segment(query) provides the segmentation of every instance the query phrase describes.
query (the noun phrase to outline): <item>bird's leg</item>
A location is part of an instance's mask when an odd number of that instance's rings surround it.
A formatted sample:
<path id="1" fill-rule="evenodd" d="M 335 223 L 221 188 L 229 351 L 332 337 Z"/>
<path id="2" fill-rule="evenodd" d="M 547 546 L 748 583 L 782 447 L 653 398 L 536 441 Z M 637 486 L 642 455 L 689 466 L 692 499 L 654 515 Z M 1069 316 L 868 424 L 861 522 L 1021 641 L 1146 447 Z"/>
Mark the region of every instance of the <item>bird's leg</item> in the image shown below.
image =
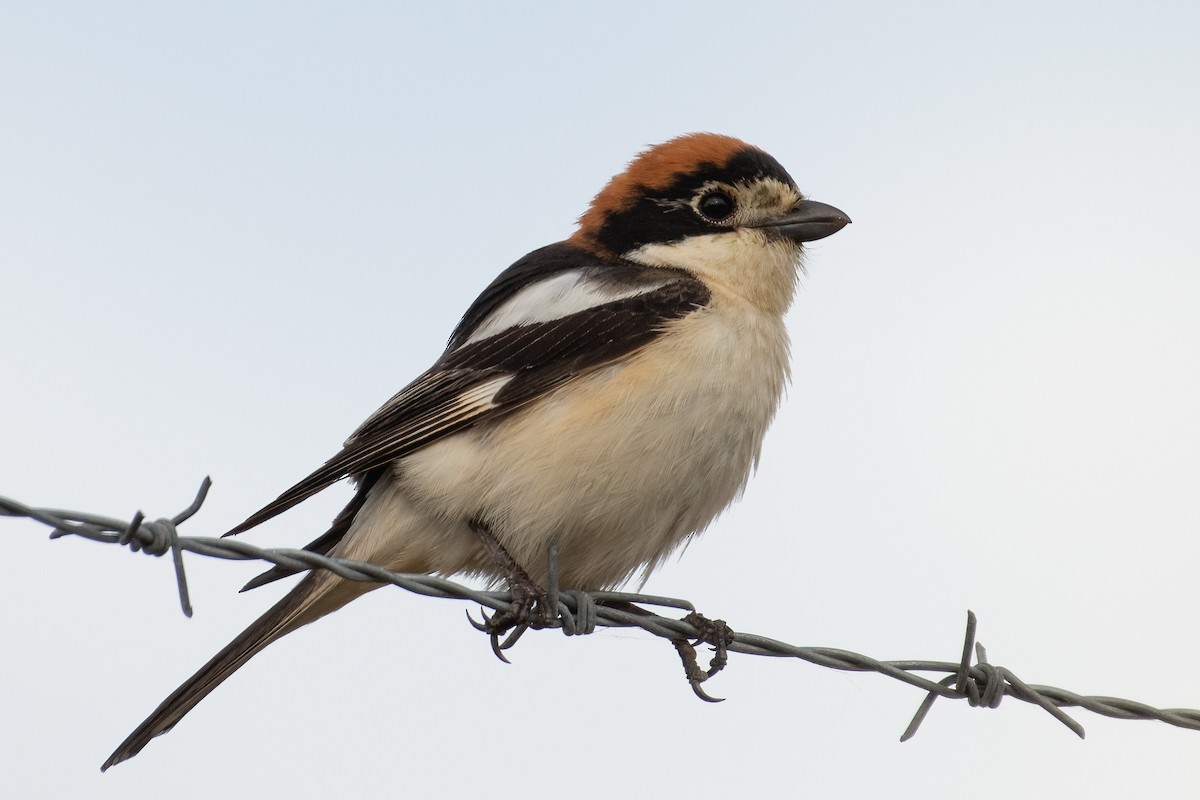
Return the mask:
<path id="1" fill-rule="evenodd" d="M 517 562 L 483 522 L 474 519 L 470 524 L 492 563 L 504 577 L 509 587 L 511 598 L 510 608 L 486 619 L 482 629 L 493 637 L 493 648 L 501 659 L 505 660 L 500 652 L 515 643 L 517 637 L 528 627 L 545 627 L 547 591 L 532 580 L 523 567 Z M 498 637 L 517 627 L 518 631 L 501 645 Z M 534 608 L 542 609 L 540 614 L 534 614 Z"/>
<path id="2" fill-rule="evenodd" d="M 548 548 L 548 575 L 546 596 L 542 605 L 542 613 L 543 621 L 547 627 L 556 619 L 558 611 L 559 597 L 558 551 L 556 542 L 552 541 Z"/>
<path id="3" fill-rule="evenodd" d="M 486 524 L 477 520 L 471 520 L 470 527 L 476 534 L 493 564 L 503 575 L 507 582 L 514 591 L 520 590 L 533 594 L 544 594 L 544 589 L 535 583 L 525 570 L 511 555 L 494 535 Z"/>

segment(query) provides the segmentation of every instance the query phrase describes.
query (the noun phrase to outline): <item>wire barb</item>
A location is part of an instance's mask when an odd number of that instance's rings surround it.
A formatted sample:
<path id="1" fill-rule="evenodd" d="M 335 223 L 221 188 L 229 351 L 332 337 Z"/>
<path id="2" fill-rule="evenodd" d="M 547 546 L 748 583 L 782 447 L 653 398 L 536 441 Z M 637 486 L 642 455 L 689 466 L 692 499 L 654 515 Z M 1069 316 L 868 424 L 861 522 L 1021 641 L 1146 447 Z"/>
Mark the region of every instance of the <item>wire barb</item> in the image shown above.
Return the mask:
<path id="1" fill-rule="evenodd" d="M 967 700 L 971 707 L 998 708 L 1005 694 L 1009 694 L 1040 706 L 1083 739 L 1086 734 L 1082 726 L 1041 693 L 1028 686 L 1008 669 L 989 664 L 984 646 L 976 641 L 977 620 L 974 613 L 968 609 L 962 656 L 956 674 L 940 680 L 939 685 L 947 688 L 954 684 L 953 694 L 947 695 L 931 690 L 919 707 L 899 740 L 904 743 L 914 736 L 939 696 L 947 696 Z M 976 665 L 971 664 L 972 650 L 976 657 Z"/>
<path id="2" fill-rule="evenodd" d="M 155 555 L 172 554 L 183 608 L 191 616 L 181 555 L 184 551 L 226 560 L 262 560 L 295 572 L 324 568 L 345 579 L 390 584 L 425 597 L 468 600 L 496 613 L 479 623 L 467 616 L 473 626 L 490 634 L 494 651 L 500 659 L 529 628 L 560 627 L 567 636 L 588 633 L 598 628 L 637 628 L 672 642 L 683 660 L 692 688 L 702 699 L 715 700 L 698 686 L 726 667 L 729 653 L 796 658 L 821 667 L 847 671 L 873 671 L 928 692 L 900 740 L 911 739 L 938 697 L 967 701 L 972 706 L 996 708 L 1005 695 L 1040 706 L 1082 738 L 1085 730 L 1062 709 L 1074 706 L 1116 719 L 1152 719 L 1185 729 L 1200 730 L 1200 710 L 1183 708 L 1159 709 L 1137 701 L 1105 696 L 1086 696 L 1055 687 L 1026 684 L 1009 669 L 988 663 L 986 650 L 976 642 L 977 619 L 969 612 L 960 661 L 885 661 L 837 648 L 802 647 L 755 634 L 733 632 L 722 622 L 705 620 L 687 600 L 632 593 L 556 590 L 557 603 L 528 623 L 520 622 L 499 632 L 488 628 L 494 618 L 513 609 L 513 593 L 474 589 L 444 578 L 429 575 L 393 573 L 366 562 L 327 557 L 310 551 L 284 548 L 263 549 L 235 539 L 179 536 L 176 527 L 197 513 L 212 482 L 206 477 L 191 505 L 171 519 L 146 523 L 140 511 L 130 522 L 82 512 L 34 508 L 0 496 L 0 516 L 27 517 L 51 528 L 51 539 L 71 535 L 106 543 L 118 544 Z M 700 669 L 694 647 L 705 642 L 715 649 L 708 670 Z M 687 616 L 677 620 L 645 609 L 645 604 L 686 611 Z M 946 677 L 936 681 L 916 673 L 946 673 Z"/>

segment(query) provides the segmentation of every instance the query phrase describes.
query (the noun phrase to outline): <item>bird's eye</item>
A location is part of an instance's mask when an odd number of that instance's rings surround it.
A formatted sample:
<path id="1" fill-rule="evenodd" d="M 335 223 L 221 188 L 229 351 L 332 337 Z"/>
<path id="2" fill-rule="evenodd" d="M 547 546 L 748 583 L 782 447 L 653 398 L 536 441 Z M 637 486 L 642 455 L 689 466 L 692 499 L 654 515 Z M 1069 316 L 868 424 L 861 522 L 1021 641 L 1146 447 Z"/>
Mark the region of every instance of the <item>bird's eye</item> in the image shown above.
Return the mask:
<path id="1" fill-rule="evenodd" d="M 707 219 L 713 221 L 725 220 L 734 213 L 736 206 L 734 199 L 727 193 L 723 191 L 712 191 L 700 198 L 697 207 L 699 212 Z"/>

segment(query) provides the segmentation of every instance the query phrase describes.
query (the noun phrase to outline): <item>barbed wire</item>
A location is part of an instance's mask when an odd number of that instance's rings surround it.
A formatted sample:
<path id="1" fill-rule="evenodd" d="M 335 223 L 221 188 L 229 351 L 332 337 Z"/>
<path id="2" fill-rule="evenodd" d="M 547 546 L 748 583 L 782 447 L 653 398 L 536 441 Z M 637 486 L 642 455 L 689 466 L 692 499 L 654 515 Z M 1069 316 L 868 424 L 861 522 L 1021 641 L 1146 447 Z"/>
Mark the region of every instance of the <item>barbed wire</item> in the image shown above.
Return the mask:
<path id="1" fill-rule="evenodd" d="M 699 686 L 726 666 L 727 653 L 800 659 L 814 665 L 843 671 L 876 672 L 928 692 L 900 740 L 905 741 L 913 737 L 938 697 L 967 701 L 970 706 L 996 708 L 1006 695 L 1041 707 L 1082 738 L 1085 729 L 1062 709 L 1075 706 L 1110 718 L 1155 720 L 1183 728 L 1200 730 L 1200 709 L 1162 709 L 1128 699 L 1080 694 L 1056 687 L 1026 684 L 1009 669 L 989 664 L 984 647 L 975 641 L 977 619 L 969 610 L 961 660 L 957 663 L 933 660 L 884 661 L 847 650 L 824 647 L 802 647 L 760 635 L 730 630 L 721 620 L 706 620 L 687 600 L 634 593 L 558 591 L 553 586 L 546 606 L 556 612 L 496 631 L 490 624 L 497 616 L 472 625 L 491 634 L 493 649 L 501 659 L 527 629 L 559 628 L 567 635 L 589 634 L 597 628 L 637 628 L 670 641 L 682 657 L 689 682 L 700 698 L 714 701 Z M 513 613 L 514 603 L 509 591 L 476 590 L 445 578 L 421 574 L 394 573 L 366 562 L 328 557 L 300 549 L 259 547 L 233 539 L 180 536 L 176 528 L 199 510 L 212 483 L 206 477 L 191 505 L 172 518 L 147 521 L 139 510 L 129 522 L 91 513 L 32 507 L 0 496 L 0 515 L 33 519 L 52 528 L 50 539 L 71 535 L 125 546 L 157 556 L 171 553 L 184 615 L 192 615 L 182 556 L 184 551 L 227 560 L 263 560 L 290 571 L 326 569 L 345 579 L 390 584 L 422 596 L 472 601 L 501 615 Z M 708 671 L 696 665 L 695 646 L 710 644 L 715 650 Z M 648 605 L 688 611 L 681 620 L 663 616 L 642 607 Z M 914 673 L 949 673 L 936 681 Z"/>

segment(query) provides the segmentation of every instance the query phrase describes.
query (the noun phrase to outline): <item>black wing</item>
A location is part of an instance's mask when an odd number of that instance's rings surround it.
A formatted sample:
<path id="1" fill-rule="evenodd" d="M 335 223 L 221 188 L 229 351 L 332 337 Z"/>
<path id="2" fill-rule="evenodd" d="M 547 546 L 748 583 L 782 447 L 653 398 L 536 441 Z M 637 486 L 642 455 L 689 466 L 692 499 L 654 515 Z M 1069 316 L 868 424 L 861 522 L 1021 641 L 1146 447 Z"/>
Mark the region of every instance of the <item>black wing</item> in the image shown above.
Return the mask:
<path id="1" fill-rule="evenodd" d="M 597 282 L 630 282 L 640 272 L 643 286 L 656 287 L 544 322 L 518 325 L 474 342 L 469 337 L 505 301 L 490 294 L 500 279 L 477 301 L 451 340 L 451 346 L 432 368 L 382 406 L 348 440 L 342 450 L 320 468 L 225 535 L 237 534 L 270 519 L 345 477 L 354 476 L 361 479 L 424 446 L 480 422 L 503 415 L 541 397 L 575 377 L 629 355 L 659 336 L 667 323 L 706 305 L 710 294 L 704 285 L 684 273 L 624 265 L 595 267 Z M 353 516 L 348 507 L 327 533 L 309 546 L 326 553 L 345 533 Z M 561 260 L 559 269 L 543 268 L 533 281 L 582 266 L 573 258 Z M 525 288 L 515 283 L 504 291 L 511 298 Z M 361 492 L 350 505 L 360 507 L 366 495 Z M 506 275 L 522 265 L 519 261 Z"/>

